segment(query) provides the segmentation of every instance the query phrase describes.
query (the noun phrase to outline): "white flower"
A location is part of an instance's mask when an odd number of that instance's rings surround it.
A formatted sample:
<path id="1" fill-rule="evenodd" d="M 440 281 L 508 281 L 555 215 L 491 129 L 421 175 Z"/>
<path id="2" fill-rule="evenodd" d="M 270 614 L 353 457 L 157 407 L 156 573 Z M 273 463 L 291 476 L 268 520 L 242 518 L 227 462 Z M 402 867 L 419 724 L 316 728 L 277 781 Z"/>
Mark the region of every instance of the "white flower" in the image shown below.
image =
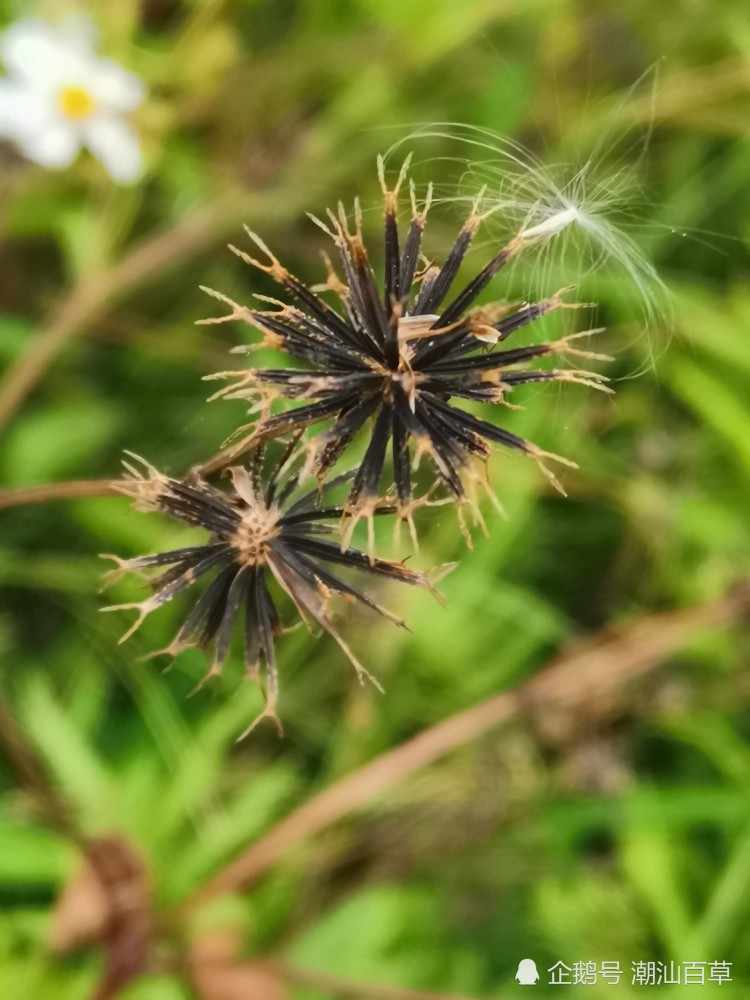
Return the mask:
<path id="1" fill-rule="evenodd" d="M 0 38 L 0 55 L 9 74 L 0 84 L 0 135 L 13 140 L 25 156 L 46 167 L 58 169 L 70 165 L 82 146 L 87 147 L 102 163 L 114 180 L 123 183 L 134 182 L 142 172 L 142 156 L 137 136 L 122 116 L 142 104 L 146 92 L 141 80 L 111 60 L 100 58 L 95 51 L 95 32 L 88 18 L 72 18 L 55 27 L 36 19 L 23 18 L 14 23 Z"/>

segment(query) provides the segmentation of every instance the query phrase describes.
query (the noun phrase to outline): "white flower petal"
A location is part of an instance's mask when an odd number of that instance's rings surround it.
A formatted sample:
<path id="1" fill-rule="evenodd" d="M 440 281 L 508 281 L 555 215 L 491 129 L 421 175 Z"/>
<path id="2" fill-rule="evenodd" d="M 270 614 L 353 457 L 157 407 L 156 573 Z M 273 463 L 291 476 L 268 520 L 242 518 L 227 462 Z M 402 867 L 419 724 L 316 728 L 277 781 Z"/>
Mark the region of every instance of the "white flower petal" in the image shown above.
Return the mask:
<path id="1" fill-rule="evenodd" d="M 98 158 L 115 181 L 126 184 L 135 182 L 143 172 L 143 162 L 139 143 L 136 135 L 127 123 L 117 117 L 98 115 L 83 126 L 84 142 L 91 152 Z"/>
<path id="2" fill-rule="evenodd" d="M 140 78 L 129 72 L 113 61 L 105 59 L 97 59 L 91 69 L 89 88 L 95 101 L 105 107 L 121 111 L 131 111 L 144 102 L 146 90 Z"/>
<path id="3" fill-rule="evenodd" d="M 48 102 L 35 91 L 23 85 L 14 84 L 0 79 L 0 135 L 10 138 L 16 139 L 37 131 L 43 127 L 49 119 Z"/>
<path id="4" fill-rule="evenodd" d="M 80 148 L 79 138 L 76 130 L 63 120 L 50 119 L 38 129 L 17 138 L 21 151 L 30 159 L 43 166 L 54 169 L 61 169 L 70 165 Z"/>
<path id="5" fill-rule="evenodd" d="M 56 28 L 31 17 L 17 21 L 0 38 L 0 53 L 12 78 L 6 83 L 0 82 L 0 134 L 14 139 L 29 157 L 47 166 L 59 167 L 69 164 L 83 141 L 116 180 L 125 183 L 136 180 L 143 168 L 138 139 L 127 124 L 119 119 L 115 113 L 135 109 L 145 98 L 145 88 L 141 80 L 111 60 L 98 58 L 93 50 L 96 38 L 92 22 L 86 17 L 69 19 Z"/>
<path id="6" fill-rule="evenodd" d="M 0 54 L 9 72 L 37 90 L 52 91 L 67 83 L 75 83 L 85 76 L 90 57 L 67 45 L 54 28 L 37 19 L 22 19 L 15 22 L 0 38 Z"/>
<path id="7" fill-rule="evenodd" d="M 58 26 L 57 30 L 58 40 L 81 55 L 91 57 L 95 56 L 95 49 L 98 38 L 98 31 L 92 19 L 87 14 L 74 14 L 65 18 Z"/>

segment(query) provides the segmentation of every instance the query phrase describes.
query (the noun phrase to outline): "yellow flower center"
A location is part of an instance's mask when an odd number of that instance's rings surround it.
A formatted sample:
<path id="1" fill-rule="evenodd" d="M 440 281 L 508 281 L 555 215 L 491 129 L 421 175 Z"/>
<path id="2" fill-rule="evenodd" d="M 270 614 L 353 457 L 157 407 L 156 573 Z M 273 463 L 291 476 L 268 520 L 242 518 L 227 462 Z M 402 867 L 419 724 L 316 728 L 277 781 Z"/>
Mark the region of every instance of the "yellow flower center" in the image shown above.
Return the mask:
<path id="1" fill-rule="evenodd" d="M 59 93 L 58 97 L 60 108 L 66 117 L 74 121 L 80 121 L 90 116 L 96 108 L 96 103 L 87 90 L 79 86 L 65 86 Z"/>

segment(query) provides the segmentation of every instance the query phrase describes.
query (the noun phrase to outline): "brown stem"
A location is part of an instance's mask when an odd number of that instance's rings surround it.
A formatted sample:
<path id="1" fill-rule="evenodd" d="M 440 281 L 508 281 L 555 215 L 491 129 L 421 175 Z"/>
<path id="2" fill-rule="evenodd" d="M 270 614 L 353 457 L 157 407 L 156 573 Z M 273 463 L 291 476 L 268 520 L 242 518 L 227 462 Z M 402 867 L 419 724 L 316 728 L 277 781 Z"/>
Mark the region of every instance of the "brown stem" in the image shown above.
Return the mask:
<path id="1" fill-rule="evenodd" d="M 0 742 L 10 763 L 18 775 L 22 784 L 31 796 L 39 812 L 52 829 L 81 846 L 84 842 L 84 838 L 76 827 L 66 804 L 49 779 L 21 728 L 5 702 L 0 697 Z"/>
<path id="2" fill-rule="evenodd" d="M 337 781 L 287 816 L 225 868 L 194 891 L 179 907 L 182 913 L 218 895 L 243 890 L 265 873 L 287 850 L 351 814 L 374 797 L 459 746 L 527 710 L 539 714 L 584 711 L 590 715 L 600 705 L 606 711 L 617 688 L 657 665 L 702 629 L 724 623 L 750 610 L 750 584 L 745 584 L 718 600 L 684 609 L 641 617 L 614 629 L 609 628 L 561 653 L 549 666 L 514 691 L 503 692 L 478 705 L 450 717 Z"/>
<path id="3" fill-rule="evenodd" d="M 351 980 L 324 972 L 300 967 L 282 960 L 273 960 L 264 963 L 281 978 L 292 984 L 311 989 L 344 1000 L 476 1000 L 462 995 L 418 991 L 391 986 L 370 984 Z"/>
<path id="4" fill-rule="evenodd" d="M 223 449 L 210 458 L 191 469 L 194 474 L 203 478 L 207 478 L 224 469 L 229 465 L 238 461 L 259 444 L 256 439 L 251 443 L 246 443 L 240 447 L 236 446 L 231 446 Z"/>
<path id="5" fill-rule="evenodd" d="M 67 342 L 94 322 L 112 301 L 130 289 L 146 281 L 152 281 L 192 253 L 212 243 L 225 225 L 231 224 L 248 206 L 250 198 L 231 191 L 183 219 L 173 226 L 149 238 L 134 248 L 120 261 L 104 272 L 82 277 L 52 312 L 46 324 L 34 337 L 27 350 L 10 366 L 0 384 L 0 428 L 6 425 L 26 397 L 40 380 Z"/>
<path id="6" fill-rule="evenodd" d="M 117 489 L 118 480 L 103 480 L 83 480 L 49 484 L 5 490 L 0 490 L 0 509 L 5 509 L 33 504 L 39 504 L 59 500 L 89 497 L 122 496 Z"/>

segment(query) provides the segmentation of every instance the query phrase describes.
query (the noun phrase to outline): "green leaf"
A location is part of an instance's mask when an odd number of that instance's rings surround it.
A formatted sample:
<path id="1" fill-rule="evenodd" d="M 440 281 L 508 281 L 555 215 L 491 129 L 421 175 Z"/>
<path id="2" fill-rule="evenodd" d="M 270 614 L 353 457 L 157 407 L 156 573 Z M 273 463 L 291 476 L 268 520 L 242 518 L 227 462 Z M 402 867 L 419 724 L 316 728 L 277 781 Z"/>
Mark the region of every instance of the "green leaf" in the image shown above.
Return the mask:
<path id="1" fill-rule="evenodd" d="M 10 485 L 29 485 L 56 480 L 85 469 L 110 439 L 121 420 L 112 406 L 98 400 L 76 397 L 46 409 L 23 415 L 14 425 L 6 437 L 0 456 L 0 466 L 3 478 Z"/>

